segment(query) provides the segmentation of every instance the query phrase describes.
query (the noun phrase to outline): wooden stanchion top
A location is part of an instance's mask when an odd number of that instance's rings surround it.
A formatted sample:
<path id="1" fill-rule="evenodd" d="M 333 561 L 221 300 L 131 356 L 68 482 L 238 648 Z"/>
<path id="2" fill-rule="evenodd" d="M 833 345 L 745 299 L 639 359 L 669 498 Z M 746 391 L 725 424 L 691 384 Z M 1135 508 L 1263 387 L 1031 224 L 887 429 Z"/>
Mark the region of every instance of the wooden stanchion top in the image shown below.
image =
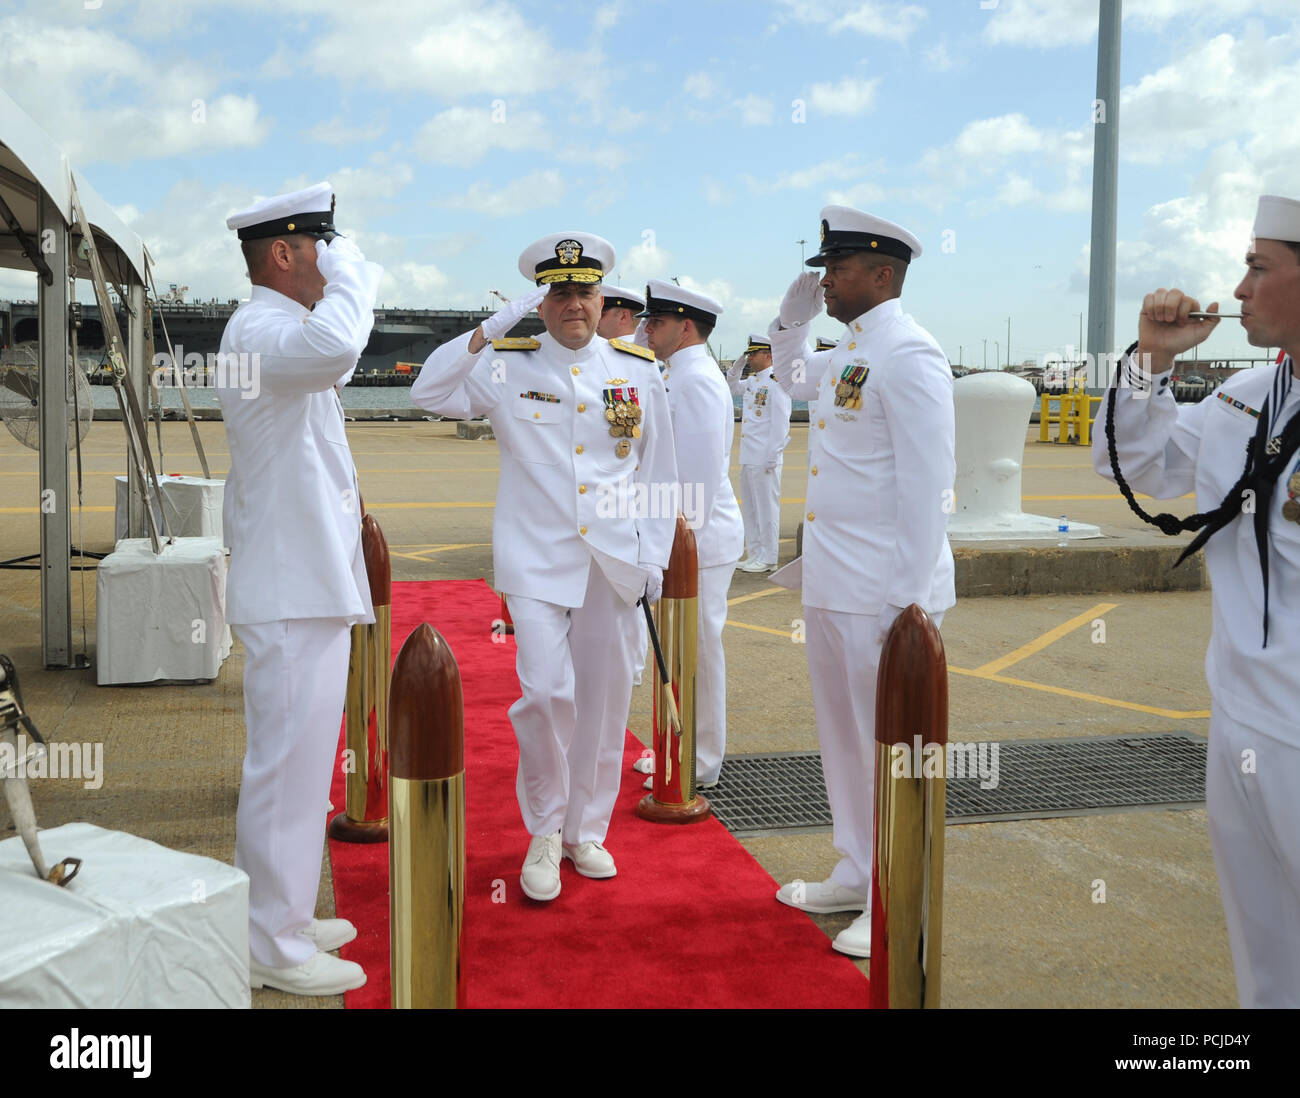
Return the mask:
<path id="1" fill-rule="evenodd" d="M 875 735 L 877 743 L 892 746 L 896 744 L 913 745 L 913 737 L 920 735 L 923 743 L 947 744 L 948 739 L 948 684 L 945 651 L 939 630 L 926 612 L 914 602 L 899 614 L 886 636 L 880 657 L 877 681 Z"/>
<path id="2" fill-rule="evenodd" d="M 389 710 L 390 776 L 412 780 L 435 780 L 448 778 L 464 771 L 464 737 L 462 685 L 457 663 L 445 639 L 427 623 L 421 623 L 405 640 L 394 664 L 391 680 Z"/>
<path id="3" fill-rule="evenodd" d="M 699 575 L 698 556 L 695 536 L 684 517 L 679 514 L 676 521 L 676 529 L 668 569 L 664 571 L 662 597 L 674 599 L 698 598 L 698 579 Z"/>
<path id="4" fill-rule="evenodd" d="M 391 564 L 389 550 L 381 528 L 376 519 L 370 514 L 366 514 L 362 521 L 362 540 L 363 554 L 369 583 L 372 605 L 377 606 L 391 605 Z"/>

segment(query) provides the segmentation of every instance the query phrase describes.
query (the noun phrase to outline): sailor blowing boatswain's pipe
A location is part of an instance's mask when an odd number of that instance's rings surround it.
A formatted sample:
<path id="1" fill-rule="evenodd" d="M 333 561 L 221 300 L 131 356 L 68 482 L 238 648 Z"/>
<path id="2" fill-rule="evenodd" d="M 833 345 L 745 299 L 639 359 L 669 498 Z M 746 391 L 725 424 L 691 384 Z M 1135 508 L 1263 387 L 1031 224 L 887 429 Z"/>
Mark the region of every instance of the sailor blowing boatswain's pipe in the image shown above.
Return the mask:
<path id="1" fill-rule="evenodd" d="M 613 857 L 603 846 L 619 788 L 625 729 L 640 630 L 638 597 L 658 598 L 672 543 L 677 515 L 644 514 L 636 500 L 659 498 L 677 479 L 666 395 L 651 352 L 621 339 L 606 340 L 595 334 L 602 310 L 602 278 L 614 265 L 614 248 L 591 233 L 567 232 L 546 236 L 523 251 L 518 270 L 539 288 L 516 299 L 476 329 L 434 350 L 410 393 L 417 406 L 459 419 L 489 415 L 502 456 L 493 527 L 494 578 L 514 622 L 521 696 L 509 711 L 520 749 L 517 794 L 530 842 L 520 877 L 523 892 L 535 901 L 550 901 L 561 893 L 560 862 L 567 857 L 584 878 L 609 878 L 617 873 Z M 502 338 L 536 307 L 547 330 L 537 338 Z"/>
<path id="2" fill-rule="evenodd" d="M 228 229 L 237 230 L 252 286 L 249 300 L 235 311 L 222 334 L 221 354 L 249 355 L 260 381 L 255 397 L 236 387 L 218 389 L 230 454 L 223 519 L 230 552 L 226 616 L 245 648 L 244 698 L 247 740 L 237 816 L 235 865 L 249 873 L 250 983 L 300 994 L 337 994 L 365 983 L 361 967 L 328 954 L 357 935 L 346 920 L 314 920 L 325 815 L 347 684 L 351 624 L 374 622 L 362 545 L 360 495 L 336 386 L 351 373 L 369 337 L 382 269 L 334 230 L 332 187 L 322 184 L 260 201 L 227 219 Z"/>
<path id="3" fill-rule="evenodd" d="M 1202 311 L 1196 300 L 1173 288 L 1146 294 L 1139 319 L 1138 341 L 1128 350 L 1123 370 L 1103 402 L 1093 440 L 1094 468 L 1118 484 L 1135 513 L 1168 534 L 1199 530 L 1179 562 L 1203 546 L 1213 597 L 1213 631 L 1205 666 L 1212 697 L 1207 766 L 1207 806 L 1211 838 L 1242 1007 L 1300 1007 L 1300 751 L 1300 725 L 1295 718 L 1295 701 L 1300 692 L 1300 380 L 1300 202 L 1276 196 L 1260 197 L 1244 275 L 1233 295 L 1241 302 L 1240 322 L 1250 345 L 1283 348 L 1285 359 L 1274 369 L 1242 370 L 1193 407 L 1177 407 L 1169 385 L 1176 356 L 1203 342 L 1218 327 L 1217 303 Z M 1198 513 L 1184 520 L 1170 514 L 1148 515 L 1135 500 L 1134 491 L 1171 499 L 1195 490 Z"/>

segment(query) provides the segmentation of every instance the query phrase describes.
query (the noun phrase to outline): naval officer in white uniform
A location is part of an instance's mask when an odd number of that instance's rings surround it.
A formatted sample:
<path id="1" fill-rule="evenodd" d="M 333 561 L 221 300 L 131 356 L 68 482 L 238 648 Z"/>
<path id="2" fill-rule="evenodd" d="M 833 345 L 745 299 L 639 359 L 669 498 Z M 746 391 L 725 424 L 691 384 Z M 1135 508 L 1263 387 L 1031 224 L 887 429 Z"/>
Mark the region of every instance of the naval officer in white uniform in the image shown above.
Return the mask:
<path id="1" fill-rule="evenodd" d="M 360 496 L 336 384 L 352 372 L 369 337 L 382 268 L 365 260 L 355 243 L 334 234 L 332 189 L 325 183 L 265 200 L 229 218 L 226 226 L 238 231 L 252 287 L 249 301 L 238 308 L 225 327 L 220 347 L 229 371 L 234 364 L 257 384 L 241 388 L 237 379 L 219 391 L 231 462 L 225 490 L 223 521 L 230 552 L 226 615 L 245 648 L 244 696 L 247 739 L 237 817 L 235 862 L 250 878 L 250 983 L 302 994 L 336 994 L 366 982 L 361 967 L 328 954 L 356 935 L 346 920 L 314 921 L 329 789 L 344 705 L 352 623 L 374 621 L 360 538 Z"/>
<path id="2" fill-rule="evenodd" d="M 902 310 L 899 298 L 909 263 L 921 254 L 921 243 L 903 227 L 848 207 L 828 206 L 821 211 L 821 250 L 806 264 L 825 268 L 825 275 L 801 274 L 787 291 L 772 338 L 775 377 L 797 399 L 809 400 L 810 459 L 802 558 L 774 575 L 774 582 L 795 585 L 801 571 L 809 671 L 836 848 L 843 856 L 826 882 L 785 884 L 776 895 L 780 901 L 812 912 L 863 911 L 833 942 L 835 949 L 854 956 L 869 957 L 874 788 L 876 672 L 884 638 L 898 613 L 917 602 L 938 625 L 955 600 L 953 559 L 946 536 L 947 498 L 955 480 L 953 378 L 947 359 L 934 338 Z M 807 340 L 808 324 L 821 312 L 823 292 L 826 312 L 847 326 L 834 350 L 815 352 Z"/>
<path id="3" fill-rule="evenodd" d="M 606 878 L 616 875 L 615 861 L 603 845 L 618 791 L 642 595 L 658 598 L 675 528 L 675 509 L 654 505 L 673 494 L 677 475 L 665 392 L 651 353 L 623 340 L 606 341 L 595 334 L 602 307 L 602 278 L 614 265 L 614 249 L 601 237 L 575 232 L 549 235 L 523 251 L 519 271 L 540 288 L 517 299 L 474 330 L 436 349 L 426 362 L 410 396 L 417 406 L 459 419 L 488 414 L 502 454 L 493 530 L 494 585 L 505 594 L 514 625 L 522 696 L 509 711 L 520 749 L 517 794 L 530 841 L 521 876 L 522 891 L 537 901 L 559 896 L 561 858 L 569 858 L 583 877 Z M 547 329 L 538 338 L 501 338 L 536 306 Z"/>
<path id="4" fill-rule="evenodd" d="M 728 473 L 734 433 L 734 406 L 725 377 L 705 345 L 723 306 L 710 296 L 659 280 L 650 280 L 646 292 L 646 335 L 651 351 L 666 364 L 663 374 L 672 421 L 683 511 L 695 534 L 699 569 L 697 677 L 697 788 L 716 786 L 726 751 L 726 674 L 722 638 L 731 576 L 743 550 L 744 527 Z"/>
<path id="5" fill-rule="evenodd" d="M 596 334 L 607 340 L 622 339 L 631 342 L 642 342 L 635 339 L 638 326 L 637 316 L 645 305 L 644 297 L 637 291 L 611 284 L 602 286 L 603 302 L 601 315 Z"/>
<path id="6" fill-rule="evenodd" d="M 1207 811 L 1240 1002 L 1243 1007 L 1300 1007 L 1300 726 L 1295 713 L 1300 690 L 1300 317 L 1300 201 L 1265 195 L 1259 201 L 1245 275 L 1235 291 L 1247 340 L 1256 347 L 1282 347 L 1286 358 L 1276 367 L 1242 370 L 1197 405 L 1178 407 L 1169 384 L 1175 357 L 1205 340 L 1221 321 L 1189 319 L 1198 301 L 1174 289 L 1158 289 L 1144 298 L 1135 352 L 1100 410 L 1093 443 L 1094 465 L 1100 474 L 1116 480 L 1107 434 L 1112 398 L 1115 456 L 1123 490 L 1144 519 L 1131 491 L 1169 499 L 1195 490 L 1198 514 L 1194 520 L 1154 517 L 1165 532 L 1202 528 L 1192 547 L 1203 545 L 1212 588 L 1213 630 L 1205 667 L 1213 701 L 1207 760 Z"/>
<path id="7" fill-rule="evenodd" d="M 773 571 L 778 564 L 781 484 L 784 450 L 790 441 L 789 428 L 792 402 L 788 393 L 772 377 L 771 340 L 766 336 L 751 333 L 745 355 L 736 358 L 727 375 L 732 394 L 742 395 L 742 435 L 740 449 L 742 505 L 746 545 L 749 555 L 738 567 L 743 571 L 757 573 Z"/>

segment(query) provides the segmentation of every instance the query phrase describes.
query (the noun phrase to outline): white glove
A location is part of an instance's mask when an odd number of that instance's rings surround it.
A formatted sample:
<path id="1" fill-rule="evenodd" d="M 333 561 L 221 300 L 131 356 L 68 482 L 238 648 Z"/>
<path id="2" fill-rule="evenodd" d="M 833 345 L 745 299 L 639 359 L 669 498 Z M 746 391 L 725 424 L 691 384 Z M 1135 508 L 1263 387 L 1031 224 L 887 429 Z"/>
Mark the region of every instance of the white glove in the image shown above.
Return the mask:
<path id="1" fill-rule="evenodd" d="M 648 339 L 646 332 L 647 318 L 642 318 L 639 322 L 637 327 L 631 338 L 631 342 L 638 346 L 649 348 Z"/>
<path id="2" fill-rule="evenodd" d="M 784 297 L 780 307 L 779 320 L 781 326 L 785 329 L 806 325 L 821 312 L 824 306 L 822 289 L 820 285 L 821 277 L 817 272 L 804 272 L 794 279 Z"/>
<path id="3" fill-rule="evenodd" d="M 317 269 L 327 282 L 336 281 L 339 273 L 344 265 L 365 263 L 365 257 L 357 245 L 351 239 L 336 235 L 328 244 L 322 240 L 316 240 L 317 262 Z"/>
<path id="4" fill-rule="evenodd" d="M 550 284 L 546 284 L 508 303 L 480 325 L 485 340 L 490 341 L 503 337 L 525 316 L 534 310 L 549 292 Z"/>
<path id="5" fill-rule="evenodd" d="M 646 580 L 645 599 L 648 605 L 658 601 L 662 594 L 663 578 L 663 570 L 657 566 L 650 564 L 641 565 Z"/>
<path id="6" fill-rule="evenodd" d="M 765 472 L 770 474 L 775 472 L 779 463 L 777 459 L 772 459 L 765 464 Z"/>

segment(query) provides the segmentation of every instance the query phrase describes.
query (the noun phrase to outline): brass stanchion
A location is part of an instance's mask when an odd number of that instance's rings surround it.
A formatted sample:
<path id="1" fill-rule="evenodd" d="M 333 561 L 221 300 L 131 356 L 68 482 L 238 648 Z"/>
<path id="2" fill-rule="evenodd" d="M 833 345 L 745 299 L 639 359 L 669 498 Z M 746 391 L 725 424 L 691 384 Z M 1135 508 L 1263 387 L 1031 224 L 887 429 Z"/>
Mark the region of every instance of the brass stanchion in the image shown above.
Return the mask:
<path id="1" fill-rule="evenodd" d="M 668 569 L 664 572 L 662 596 L 654 609 L 655 623 L 670 683 L 657 682 L 653 712 L 653 742 L 655 761 L 652 791 L 637 804 L 637 814 L 644 819 L 664 823 L 690 823 L 707 818 L 712 812 L 708 800 L 696 792 L 696 683 L 699 609 L 698 604 L 699 567 L 695 538 L 684 517 L 679 515 Z M 680 720 L 680 733 L 674 729 L 670 717 L 670 698 L 675 700 Z"/>
<path id="2" fill-rule="evenodd" d="M 461 960 L 465 867 L 464 734 L 461 680 L 455 659 L 444 638 L 427 624 L 421 624 L 408 637 L 399 652 L 392 674 L 390 817 L 390 947 L 392 1008 L 452 1008 L 465 1005 Z"/>
<path id="3" fill-rule="evenodd" d="M 942 930 L 942 902 L 948 724 L 948 690 L 945 651 L 939 631 L 924 610 L 912 603 L 897 617 L 884 642 L 878 670 L 875 728 L 876 761 L 870 980 L 870 1006 L 897 1008 L 934 1008 L 940 1005 Z"/>
<path id="4" fill-rule="evenodd" d="M 371 514 L 362 519 L 362 544 L 375 620 L 374 624 L 353 624 L 346 699 L 346 741 L 351 767 L 346 776 L 346 808 L 329 822 L 329 835 L 336 840 L 359 843 L 388 841 L 388 704 L 391 670 L 391 568 L 388 548 L 380 526 Z"/>

